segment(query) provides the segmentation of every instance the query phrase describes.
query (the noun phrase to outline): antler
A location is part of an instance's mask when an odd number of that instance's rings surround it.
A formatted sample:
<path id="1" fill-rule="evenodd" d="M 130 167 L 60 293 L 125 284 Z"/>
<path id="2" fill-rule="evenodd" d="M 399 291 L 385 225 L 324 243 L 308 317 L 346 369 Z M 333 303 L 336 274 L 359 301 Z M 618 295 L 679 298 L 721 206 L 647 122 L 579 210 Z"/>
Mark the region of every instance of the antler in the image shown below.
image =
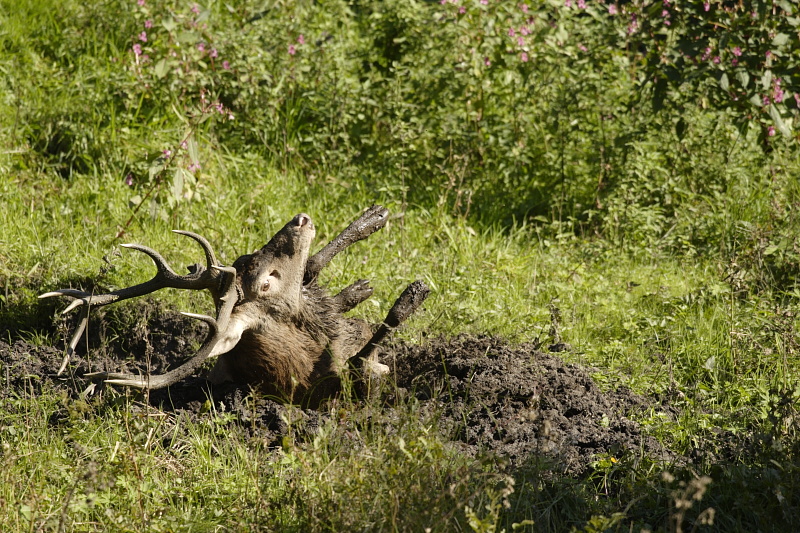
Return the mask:
<path id="1" fill-rule="evenodd" d="M 209 269 L 222 274 L 224 295 L 218 298 L 220 304 L 217 313 L 216 319 L 206 315 L 187 313 L 182 313 L 183 315 L 201 320 L 208 324 L 213 332 L 196 354 L 188 361 L 179 367 L 162 375 L 139 375 L 103 372 L 87 374 L 84 376 L 90 379 L 102 379 L 107 383 L 144 389 L 158 389 L 166 387 L 178 382 L 189 376 L 200 367 L 203 362 L 210 357 L 229 350 L 231 342 L 235 343 L 240 336 L 243 325 L 237 322 L 234 326 L 231 320 L 231 313 L 238 299 L 236 284 L 236 270 L 232 267 L 222 267 L 211 265 Z M 218 344 L 222 344 L 223 348 L 215 350 Z"/>
<path id="2" fill-rule="evenodd" d="M 156 275 L 149 281 L 105 294 L 98 294 L 72 289 L 61 289 L 40 295 L 39 298 L 46 298 L 56 296 L 65 296 L 75 299 L 62 313 L 63 314 L 82 306 L 80 321 L 70 342 L 64 359 L 58 372 L 59 376 L 64 371 L 88 323 L 89 309 L 93 306 L 101 306 L 150 293 L 163 288 L 173 288 L 197 290 L 208 289 L 213 295 L 218 313 L 218 322 L 222 319 L 221 310 L 229 304 L 222 299 L 228 296 L 230 290 L 234 291 L 233 301 L 230 306 L 236 303 L 235 286 L 235 269 L 232 275 L 233 281 L 229 280 L 230 275 L 229 268 L 218 268 L 215 255 L 208 241 L 203 237 L 193 232 L 174 230 L 174 232 L 191 238 L 200 244 L 205 254 L 207 268 L 197 264 L 190 267 L 191 274 L 179 276 L 158 252 L 145 246 L 134 244 L 124 244 L 120 246 L 143 252 L 153 260 L 157 269 Z"/>

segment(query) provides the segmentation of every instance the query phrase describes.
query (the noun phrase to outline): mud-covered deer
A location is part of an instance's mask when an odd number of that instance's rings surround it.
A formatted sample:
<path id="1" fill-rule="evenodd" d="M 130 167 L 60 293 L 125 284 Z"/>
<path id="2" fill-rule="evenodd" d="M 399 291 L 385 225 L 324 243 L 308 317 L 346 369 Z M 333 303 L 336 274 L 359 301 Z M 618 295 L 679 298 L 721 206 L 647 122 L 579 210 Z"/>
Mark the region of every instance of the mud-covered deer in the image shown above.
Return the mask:
<path id="1" fill-rule="evenodd" d="M 308 257 L 316 229 L 309 215 L 297 214 L 261 249 L 238 258 L 231 266 L 220 266 L 207 240 L 196 233 L 174 230 L 197 241 L 205 252 L 206 266 L 191 265 L 187 275 L 177 275 L 157 251 L 144 246 L 129 243 L 122 246 L 143 252 L 153 260 L 157 269 L 155 277 L 145 283 L 99 295 L 73 289 L 62 289 L 44 294 L 39 297 L 66 296 L 75 299 L 63 313 L 81 307 L 81 316 L 59 373 L 63 371 L 88 322 L 89 309 L 168 288 L 208 290 L 215 301 L 216 317 L 185 313 L 210 325 L 208 338 L 195 355 L 184 364 L 162 375 L 137 375 L 109 372 L 87 374 L 89 378 L 117 385 L 146 389 L 167 387 L 191 375 L 209 358 L 218 357 L 208 377 L 212 383 L 232 381 L 250 385 L 266 394 L 276 396 L 287 401 L 314 404 L 339 390 L 342 374 L 353 369 L 366 381 L 389 371 L 377 359 L 377 345 L 421 305 L 430 291 L 422 281 L 412 282 L 395 302 L 383 323 L 374 327 L 361 320 L 342 315 L 368 298 L 374 292 L 366 280 L 358 280 L 331 298 L 317 283 L 318 275 L 334 256 L 348 246 L 367 237 L 385 225 L 389 212 L 381 206 L 372 206 L 319 252 Z"/>

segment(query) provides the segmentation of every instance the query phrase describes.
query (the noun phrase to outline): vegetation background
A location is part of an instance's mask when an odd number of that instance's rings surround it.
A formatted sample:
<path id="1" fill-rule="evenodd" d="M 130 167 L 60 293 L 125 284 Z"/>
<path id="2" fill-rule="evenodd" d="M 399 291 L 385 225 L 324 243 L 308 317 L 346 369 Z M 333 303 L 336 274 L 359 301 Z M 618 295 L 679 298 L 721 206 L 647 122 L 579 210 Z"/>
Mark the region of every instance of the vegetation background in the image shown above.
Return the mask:
<path id="1" fill-rule="evenodd" d="M 297 211 L 314 216 L 322 243 L 370 203 L 383 203 L 395 214 L 378 242 L 364 243 L 331 266 L 325 281 L 334 288 L 358 277 L 373 278 L 377 297 L 361 314 L 377 320 L 403 284 L 422 276 L 434 290 L 426 310 L 402 334 L 411 343 L 437 334 L 487 333 L 518 341 L 547 338 L 552 308 L 561 310 L 561 335 L 573 348 L 564 358 L 598 369 L 594 378 L 605 388 L 626 386 L 649 398 L 670 398 L 682 411 L 675 421 L 654 414 L 639 421 L 668 447 L 692 459 L 688 465 L 649 465 L 599 458 L 594 476 L 542 487 L 520 474 L 511 479 L 491 458 L 464 458 L 448 448 L 432 421 L 409 407 L 408 418 L 396 432 L 366 429 L 355 446 L 329 426 L 311 442 L 296 440 L 275 451 L 243 439 L 222 413 L 206 424 L 190 424 L 180 443 L 164 437 L 161 419 L 134 415 L 127 400 L 69 408 L 70 425 L 53 427 L 47 419 L 66 402 L 56 394 L 4 395 L 0 405 L 0 523 L 4 531 L 67 530 L 476 530 L 654 530 L 789 531 L 800 519 L 799 373 L 797 326 L 800 257 L 798 195 L 799 9 L 789 1 L 551 0 L 346 1 L 1 0 L 0 10 L 0 323 L 5 338 L 55 344 L 60 338 L 51 307 L 38 304 L 38 293 L 89 278 L 107 286 L 122 286 L 150 275 L 146 259 L 114 255 L 120 242 L 146 242 L 179 264 L 195 262 L 192 247 L 170 236 L 173 228 L 197 231 L 213 242 L 225 263 L 258 246 Z M 720 435 L 748 443 L 740 455 L 722 465 L 692 452 L 726 446 Z M 155 295 L 180 310 L 203 310 L 207 304 L 198 295 Z M 119 331 L 136 317 L 119 313 Z"/>

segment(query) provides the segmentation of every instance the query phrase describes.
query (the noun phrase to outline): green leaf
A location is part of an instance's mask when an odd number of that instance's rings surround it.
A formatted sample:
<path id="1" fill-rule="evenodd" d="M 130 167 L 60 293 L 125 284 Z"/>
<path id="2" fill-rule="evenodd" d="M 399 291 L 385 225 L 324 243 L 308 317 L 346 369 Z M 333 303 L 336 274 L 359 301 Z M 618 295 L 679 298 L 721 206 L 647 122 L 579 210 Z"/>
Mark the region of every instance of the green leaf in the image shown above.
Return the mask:
<path id="1" fill-rule="evenodd" d="M 750 78 L 749 74 L 744 70 L 739 70 L 736 75 L 740 83 L 743 88 L 747 88 L 748 84 L 749 84 Z"/>
<path id="2" fill-rule="evenodd" d="M 773 46 L 777 47 L 781 47 L 785 45 L 789 40 L 790 35 L 783 33 L 779 33 L 774 37 L 772 42 Z"/>
<path id="3" fill-rule="evenodd" d="M 729 89 L 729 80 L 727 74 L 723 72 L 719 80 L 719 84 L 720 88 L 724 91 L 728 91 Z"/>
<path id="4" fill-rule="evenodd" d="M 175 22 L 174 18 L 164 18 L 161 24 L 168 32 L 171 32 L 177 27 L 177 23 Z"/>
<path id="5" fill-rule="evenodd" d="M 787 15 L 795 12 L 795 9 L 792 3 L 787 0 L 780 0 L 776 3 L 786 12 Z"/>
<path id="6" fill-rule="evenodd" d="M 781 133 L 783 135 L 790 138 L 792 134 L 790 129 L 788 128 L 783 120 L 779 111 L 773 103 L 769 107 L 769 113 L 776 127 Z"/>
<path id="7" fill-rule="evenodd" d="M 191 162 L 195 165 L 200 165 L 199 155 L 199 151 L 197 142 L 194 136 L 190 136 L 187 141 L 187 149 Z"/>
<path id="8" fill-rule="evenodd" d="M 154 68 L 155 75 L 159 78 L 163 78 L 167 74 L 169 70 L 168 66 L 168 62 L 166 58 L 163 58 L 157 62 Z"/>
<path id="9" fill-rule="evenodd" d="M 176 200 L 180 200 L 182 198 L 184 183 L 184 177 L 185 169 L 179 168 L 174 171 L 171 191 L 172 195 Z"/>
<path id="10" fill-rule="evenodd" d="M 771 70 L 765 70 L 762 76 L 762 86 L 764 90 L 768 90 L 771 88 L 772 74 Z"/>

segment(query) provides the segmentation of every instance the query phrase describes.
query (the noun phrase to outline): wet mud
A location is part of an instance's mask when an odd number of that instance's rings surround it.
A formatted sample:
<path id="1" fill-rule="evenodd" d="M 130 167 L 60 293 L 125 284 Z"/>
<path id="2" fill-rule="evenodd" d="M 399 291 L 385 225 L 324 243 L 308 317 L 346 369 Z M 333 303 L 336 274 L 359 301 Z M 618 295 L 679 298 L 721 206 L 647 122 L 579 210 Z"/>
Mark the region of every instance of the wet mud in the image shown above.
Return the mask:
<path id="1" fill-rule="evenodd" d="M 604 393 L 595 383 L 587 369 L 566 363 L 555 353 L 545 353 L 532 344 L 512 345 L 496 337 L 461 336 L 454 338 L 430 339 L 420 346 L 395 342 L 382 349 L 381 360 L 392 367 L 394 378 L 387 381 L 377 398 L 350 404 L 339 399 L 319 411 L 286 406 L 277 399 L 253 397 L 249 389 L 234 384 L 211 386 L 200 374 L 164 390 L 152 391 L 142 396 L 142 404 L 195 419 L 221 412 L 232 413 L 235 423 L 249 435 L 279 446 L 286 432 L 301 429 L 308 436 L 334 412 L 343 409 L 368 409 L 379 414 L 387 426 L 411 404 L 423 415 L 432 417 L 439 432 L 466 454 L 492 453 L 515 467 L 543 458 L 562 475 L 583 475 L 599 457 L 632 454 L 671 462 L 675 457 L 651 436 L 647 436 L 635 421 L 638 415 L 654 407 L 645 399 L 625 389 Z M 11 336 L 0 342 L 0 397 L 36 395 L 45 388 L 61 389 L 70 398 L 80 398 L 88 384 L 82 377 L 84 373 L 104 370 L 159 373 L 176 366 L 190 356 L 204 340 L 204 326 L 171 311 L 151 308 L 142 310 L 140 326 L 122 332 L 114 330 L 113 322 L 96 321 L 87 345 L 82 342 L 63 375 L 55 376 L 64 356 L 64 344 L 34 343 Z M 95 398 L 104 393 L 95 390 Z"/>

